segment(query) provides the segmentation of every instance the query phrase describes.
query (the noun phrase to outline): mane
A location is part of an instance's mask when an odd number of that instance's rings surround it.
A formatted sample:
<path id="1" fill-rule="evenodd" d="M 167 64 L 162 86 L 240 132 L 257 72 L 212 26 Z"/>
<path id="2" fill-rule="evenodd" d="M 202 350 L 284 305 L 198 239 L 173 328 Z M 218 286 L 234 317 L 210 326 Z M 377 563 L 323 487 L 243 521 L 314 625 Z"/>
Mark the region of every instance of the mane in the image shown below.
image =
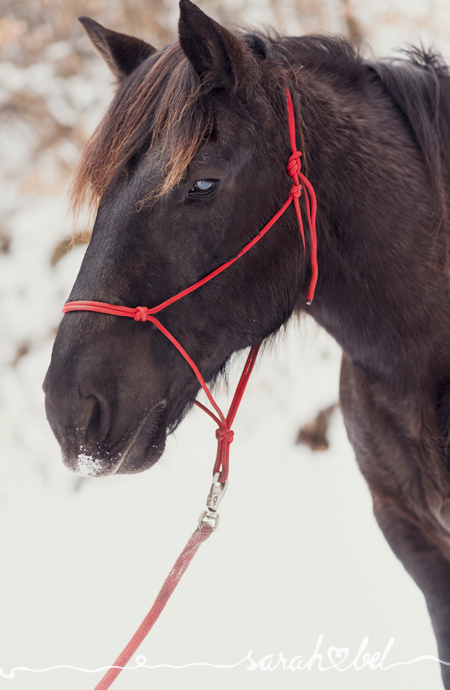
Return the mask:
<path id="1" fill-rule="evenodd" d="M 71 190 L 71 200 L 75 210 L 86 201 L 91 208 L 96 208 L 108 189 L 120 176 L 129 174 L 138 156 L 148 150 L 158 141 L 164 168 L 164 182 L 156 193 L 162 194 L 180 182 L 187 167 L 196 154 L 212 127 L 212 106 L 202 92 L 198 77 L 177 43 L 168 46 L 145 60 L 119 87 L 105 116 L 86 145 Z"/>
<path id="2" fill-rule="evenodd" d="M 283 40 L 283 44 L 297 54 L 303 67 L 315 73 L 325 73 L 328 78 L 349 81 L 361 79 L 363 72 L 362 68 L 364 61 L 358 45 L 346 37 L 323 34 L 311 34 L 299 37 L 287 37 Z"/>
<path id="3" fill-rule="evenodd" d="M 436 205 L 435 210 L 440 216 L 441 226 L 448 227 L 448 203 L 450 192 L 450 153 L 443 143 L 450 141 L 450 75 L 449 68 L 438 54 L 421 48 L 411 47 L 402 51 L 403 56 L 368 64 L 404 117 L 416 140 L 428 169 L 435 191 Z"/>

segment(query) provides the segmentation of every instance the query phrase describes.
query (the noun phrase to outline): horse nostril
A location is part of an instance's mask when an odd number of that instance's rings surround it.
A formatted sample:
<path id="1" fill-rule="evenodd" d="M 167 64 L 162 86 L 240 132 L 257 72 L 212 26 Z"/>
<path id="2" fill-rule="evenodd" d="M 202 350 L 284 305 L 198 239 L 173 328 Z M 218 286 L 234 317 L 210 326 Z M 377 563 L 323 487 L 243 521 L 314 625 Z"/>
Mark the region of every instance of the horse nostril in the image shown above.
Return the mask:
<path id="1" fill-rule="evenodd" d="M 104 441 L 110 429 L 110 421 L 111 417 L 108 403 L 98 395 L 90 394 L 85 398 L 86 410 L 86 418 L 87 422 L 86 429 L 86 440 L 91 441 L 100 442 Z"/>
<path id="2" fill-rule="evenodd" d="M 93 396 L 90 396 L 93 404 L 90 420 L 87 428 L 96 429 L 100 425 L 101 415 L 101 409 L 99 401 Z"/>

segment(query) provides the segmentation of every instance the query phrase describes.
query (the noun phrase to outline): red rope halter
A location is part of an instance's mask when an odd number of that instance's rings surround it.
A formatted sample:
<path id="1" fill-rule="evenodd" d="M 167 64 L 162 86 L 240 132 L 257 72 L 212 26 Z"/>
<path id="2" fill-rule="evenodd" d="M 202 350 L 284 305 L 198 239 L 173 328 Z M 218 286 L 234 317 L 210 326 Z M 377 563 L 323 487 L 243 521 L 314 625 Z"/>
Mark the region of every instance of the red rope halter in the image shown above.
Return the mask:
<path id="1" fill-rule="evenodd" d="M 174 345 L 192 369 L 216 414 L 197 401 L 194 403 L 207 413 L 218 425 L 216 433 L 218 447 L 214 473 L 219 472 L 218 482 L 225 482 L 228 476 L 229 456 L 229 448 L 233 438 L 233 432 L 231 428 L 259 350 L 259 346 L 252 346 L 229 411 L 226 417 L 216 403 L 197 366 L 179 342 L 154 316 L 175 302 L 201 287 L 234 263 L 254 246 L 268 231 L 284 213 L 293 201 L 305 250 L 305 237 L 299 201 L 302 190 L 305 189 L 305 202 L 310 231 L 311 259 L 311 279 L 307 295 L 307 304 L 311 304 L 313 298 L 318 275 L 317 252 L 317 242 L 315 225 L 317 204 L 314 190 L 311 184 L 301 171 L 301 153 L 296 146 L 295 117 L 291 95 L 286 86 L 289 135 L 292 152 L 286 169 L 293 182 L 289 195 L 282 207 L 253 239 L 245 245 L 237 255 L 220 266 L 203 278 L 155 307 L 149 308 L 140 306 L 133 308 L 120 306 L 102 302 L 86 300 L 67 302 L 62 310 L 64 314 L 71 311 L 90 311 L 132 318 L 136 321 L 150 321 Z"/>
<path id="2" fill-rule="evenodd" d="M 289 196 L 281 208 L 255 237 L 234 257 L 194 284 L 157 306 L 149 309 L 141 306 L 134 308 L 124 307 L 96 301 L 75 301 L 66 303 L 63 309 L 64 314 L 70 311 L 90 311 L 133 318 L 141 322 L 150 321 L 166 336 L 189 364 L 217 415 L 196 400 L 197 405 L 209 415 L 217 424 L 216 437 L 218 441 L 218 447 L 214 470 L 214 480 L 207 503 L 208 509 L 201 518 L 199 526 L 190 539 L 165 582 L 153 606 L 124 650 L 97 685 L 95 690 L 107 690 L 140 645 L 156 621 L 176 586 L 202 542 L 206 540 L 217 524 L 217 506 L 225 490 L 229 463 L 229 450 L 234 434 L 231 428 L 257 356 L 260 346 L 253 346 L 250 351 L 227 416 L 225 417 L 210 392 L 197 366 L 176 338 L 156 319 L 154 315 L 203 285 L 230 266 L 254 246 L 266 233 L 282 215 L 293 201 L 305 250 L 305 237 L 299 202 L 302 189 L 305 188 L 305 201 L 310 231 L 311 259 L 312 276 L 307 295 L 307 304 L 311 304 L 318 276 L 317 255 L 317 244 L 315 227 L 316 209 L 316 198 L 313 187 L 301 171 L 300 153 L 296 147 L 294 110 L 290 93 L 286 86 L 289 133 L 292 152 L 287 165 L 287 172 L 294 181 Z"/>

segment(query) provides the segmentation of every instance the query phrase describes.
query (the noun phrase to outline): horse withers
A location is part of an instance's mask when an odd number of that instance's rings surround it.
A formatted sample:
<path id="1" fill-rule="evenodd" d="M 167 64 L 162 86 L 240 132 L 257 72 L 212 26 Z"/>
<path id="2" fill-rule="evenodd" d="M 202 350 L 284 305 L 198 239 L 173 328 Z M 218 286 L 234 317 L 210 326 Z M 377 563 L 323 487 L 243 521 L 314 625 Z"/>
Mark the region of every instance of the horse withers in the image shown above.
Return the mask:
<path id="1" fill-rule="evenodd" d="M 86 147 L 73 187 L 74 203 L 88 202 L 97 212 L 92 237 L 69 300 L 94 300 L 120 306 L 156 306 L 195 283 L 237 254 L 279 210 L 293 184 L 285 168 L 291 152 L 287 120 L 286 87 L 292 96 L 296 118 L 296 134 L 304 171 L 316 191 L 319 276 L 314 301 L 307 308 L 306 297 L 311 278 L 311 233 L 306 222 L 304 244 L 293 208 L 288 209 L 261 241 L 225 271 L 165 309 L 159 317 L 210 382 L 220 375 L 233 352 L 261 343 L 304 308 L 339 342 L 343 350 L 340 398 L 347 430 L 373 497 L 375 516 L 392 548 L 423 591 L 436 634 L 441 659 L 450 662 L 450 284 L 448 211 L 450 176 L 450 76 L 439 56 L 416 49 L 392 61 L 364 60 L 345 39 L 316 36 L 294 38 L 252 33 L 230 33 L 187 0 L 180 0 L 179 41 L 159 51 L 141 40 L 106 29 L 90 19 L 82 18 L 84 28 L 117 77 L 117 90 L 108 112 Z M 155 325 L 89 312 L 66 313 L 59 329 L 45 383 L 47 414 L 68 466 L 77 470 L 81 461 L 97 475 L 140 472 L 152 466 L 162 455 L 166 437 L 180 422 L 195 400 L 200 385 L 187 362 Z M 450 690 L 450 667 L 442 666 L 444 685 Z M 299 201 L 303 217 L 309 217 L 304 193 Z"/>

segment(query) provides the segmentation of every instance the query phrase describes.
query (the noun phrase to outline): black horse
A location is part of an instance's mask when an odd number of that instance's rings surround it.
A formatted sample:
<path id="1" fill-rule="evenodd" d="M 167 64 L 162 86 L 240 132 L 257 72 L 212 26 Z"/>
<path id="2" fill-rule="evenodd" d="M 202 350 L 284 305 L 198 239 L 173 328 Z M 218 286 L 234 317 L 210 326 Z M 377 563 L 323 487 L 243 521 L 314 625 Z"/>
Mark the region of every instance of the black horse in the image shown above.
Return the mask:
<path id="1" fill-rule="evenodd" d="M 316 190 L 319 275 L 314 303 L 304 306 L 310 275 L 310 232 L 304 248 L 292 207 L 251 251 L 216 278 L 160 313 L 161 322 L 184 346 L 208 382 L 214 380 L 234 352 L 263 342 L 297 311 L 305 309 L 343 346 L 341 401 L 347 430 L 373 497 L 376 518 L 392 548 L 425 594 L 442 660 L 450 661 L 450 290 L 448 203 L 450 191 L 450 76 L 439 56 L 417 50 L 392 61 L 364 61 L 346 40 L 319 36 L 292 38 L 256 34 L 231 34 L 187 0 L 180 1 L 179 41 L 159 51 L 140 40 L 111 31 L 84 17 L 81 22 L 118 79 L 118 88 L 109 110 L 87 147 L 73 189 L 76 204 L 88 199 L 98 211 L 91 241 L 70 299 L 102 301 L 124 306 L 154 306 L 199 280 L 237 253 L 267 223 L 288 196 L 292 183 L 285 170 L 290 153 L 285 91 L 287 85 L 294 99 L 298 147 L 303 153 L 303 169 Z M 136 324 L 133 320 L 83 312 L 66 314 L 60 326 L 45 384 L 48 417 L 68 466 L 92 462 L 96 474 L 140 472 L 154 464 L 162 454 L 167 433 L 175 428 L 192 404 L 200 387 L 189 366 L 167 339 L 150 324 Z M 450 689 L 450 669 L 443 665 L 444 685 Z"/>

